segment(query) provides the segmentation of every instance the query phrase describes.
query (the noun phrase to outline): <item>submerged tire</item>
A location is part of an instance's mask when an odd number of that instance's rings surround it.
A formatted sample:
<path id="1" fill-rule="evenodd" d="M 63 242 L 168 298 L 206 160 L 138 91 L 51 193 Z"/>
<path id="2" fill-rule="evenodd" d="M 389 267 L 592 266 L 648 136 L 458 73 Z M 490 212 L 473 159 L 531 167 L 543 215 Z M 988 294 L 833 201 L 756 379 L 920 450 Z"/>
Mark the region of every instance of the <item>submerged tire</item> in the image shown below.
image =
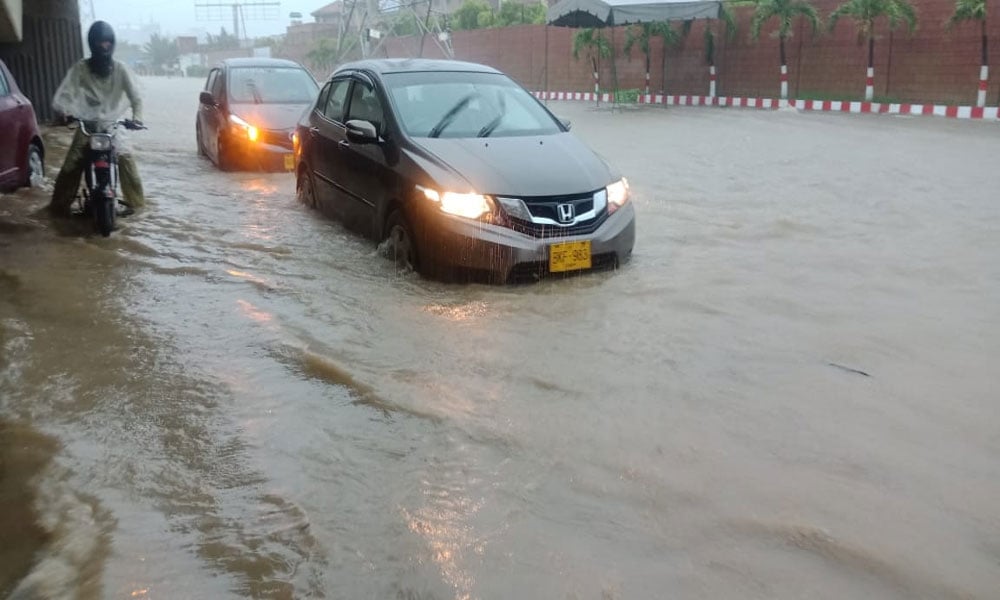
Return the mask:
<path id="1" fill-rule="evenodd" d="M 419 258 L 412 228 L 401 210 L 395 208 L 386 221 L 386 229 L 387 235 L 385 240 L 387 257 L 394 261 L 398 270 L 406 271 L 407 270 L 417 272 L 419 268 Z"/>
<path id="2" fill-rule="evenodd" d="M 318 203 L 316 198 L 315 187 L 312 174 L 307 165 L 303 165 L 300 169 L 297 178 L 297 182 L 296 189 L 298 200 L 303 203 L 306 207 L 314 209 L 318 208 Z"/>
<path id="3" fill-rule="evenodd" d="M 114 198 L 108 198 L 102 197 L 91 203 L 94 212 L 95 224 L 98 232 L 104 237 L 108 237 L 114 228 L 116 207 Z"/>
<path id="4" fill-rule="evenodd" d="M 26 164 L 27 170 L 25 183 L 26 187 L 30 187 L 35 188 L 40 187 L 44 178 L 44 162 L 41 148 L 33 142 L 29 147 Z"/>

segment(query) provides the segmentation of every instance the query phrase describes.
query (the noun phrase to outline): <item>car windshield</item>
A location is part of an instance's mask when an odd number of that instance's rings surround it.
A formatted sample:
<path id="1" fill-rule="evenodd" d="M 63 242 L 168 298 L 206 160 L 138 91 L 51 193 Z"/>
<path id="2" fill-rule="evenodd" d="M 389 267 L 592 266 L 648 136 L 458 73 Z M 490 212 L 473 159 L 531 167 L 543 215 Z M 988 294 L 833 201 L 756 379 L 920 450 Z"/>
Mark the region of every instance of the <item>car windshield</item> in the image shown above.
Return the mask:
<path id="1" fill-rule="evenodd" d="M 229 93 L 232 103 L 283 104 L 305 104 L 314 100 L 318 91 L 318 85 L 308 72 L 300 68 L 288 67 L 240 67 L 229 70 Z"/>
<path id="2" fill-rule="evenodd" d="M 504 75 L 492 73 L 450 72 L 388 73 L 384 78 L 389 93 L 395 106 L 402 129 L 411 137 L 437 137 L 460 138 L 537 135 L 550 135 L 562 131 L 557 121 L 526 91 Z"/>

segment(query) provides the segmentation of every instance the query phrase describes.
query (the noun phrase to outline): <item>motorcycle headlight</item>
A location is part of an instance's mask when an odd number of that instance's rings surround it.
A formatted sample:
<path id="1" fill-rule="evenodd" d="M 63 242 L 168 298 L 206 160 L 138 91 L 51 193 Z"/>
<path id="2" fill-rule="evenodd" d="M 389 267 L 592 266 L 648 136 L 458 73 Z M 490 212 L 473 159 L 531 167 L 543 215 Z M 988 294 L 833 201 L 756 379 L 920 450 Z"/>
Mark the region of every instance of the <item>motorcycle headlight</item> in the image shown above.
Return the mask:
<path id="1" fill-rule="evenodd" d="M 618 181 L 607 186 L 606 190 L 607 194 L 608 210 L 609 214 L 614 212 L 619 208 L 625 205 L 629 199 L 629 187 L 627 179 L 623 178 Z"/>
<path id="2" fill-rule="evenodd" d="M 418 186 L 418 190 L 428 199 L 439 204 L 440 210 L 445 213 L 471 219 L 478 219 L 491 211 L 491 206 L 487 198 L 481 194 L 448 192 L 440 193 L 435 190 Z"/>
<path id="3" fill-rule="evenodd" d="M 92 134 L 89 143 L 91 149 L 95 151 L 108 151 L 112 148 L 111 136 L 104 134 Z"/>

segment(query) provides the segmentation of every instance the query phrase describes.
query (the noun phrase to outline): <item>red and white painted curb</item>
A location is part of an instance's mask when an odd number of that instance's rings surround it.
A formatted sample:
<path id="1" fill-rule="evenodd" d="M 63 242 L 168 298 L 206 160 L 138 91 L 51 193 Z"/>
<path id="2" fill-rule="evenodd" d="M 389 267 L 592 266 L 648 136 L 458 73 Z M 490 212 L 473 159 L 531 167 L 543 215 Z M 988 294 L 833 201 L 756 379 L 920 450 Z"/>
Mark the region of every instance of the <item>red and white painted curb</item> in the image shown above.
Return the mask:
<path id="1" fill-rule="evenodd" d="M 637 104 L 654 104 L 672 106 L 706 106 L 765 109 L 793 108 L 799 110 L 861 114 L 879 114 L 946 117 L 950 118 L 995 120 L 1000 119 L 1000 107 L 982 107 L 926 104 L 905 104 L 865 102 L 798 100 L 793 99 L 783 100 L 768 98 L 734 98 L 726 97 L 657 95 L 647 94 L 638 96 Z M 598 94 L 587 92 L 535 92 L 534 95 L 541 100 L 564 101 L 586 101 L 593 102 L 598 99 Z M 599 94 L 601 102 L 612 102 L 612 93 Z"/>

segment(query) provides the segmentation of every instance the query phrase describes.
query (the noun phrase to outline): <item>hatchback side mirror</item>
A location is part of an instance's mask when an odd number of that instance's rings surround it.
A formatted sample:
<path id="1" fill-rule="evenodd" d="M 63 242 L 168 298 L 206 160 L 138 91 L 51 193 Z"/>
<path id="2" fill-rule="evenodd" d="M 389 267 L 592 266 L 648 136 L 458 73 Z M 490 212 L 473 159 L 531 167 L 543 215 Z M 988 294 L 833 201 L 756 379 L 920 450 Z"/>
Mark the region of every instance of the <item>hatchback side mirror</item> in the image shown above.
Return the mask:
<path id="1" fill-rule="evenodd" d="M 346 122 L 347 136 L 349 140 L 358 143 L 373 143 L 378 141 L 379 137 L 375 125 L 367 121 L 361 120 L 350 120 Z"/>
<path id="2" fill-rule="evenodd" d="M 206 91 L 202 91 L 200 94 L 200 103 L 207 106 L 216 106 L 216 102 L 213 96 L 210 92 Z"/>
<path id="3" fill-rule="evenodd" d="M 570 120 L 560 118 L 562 119 L 559 119 L 561 123 L 568 132 L 571 128 L 572 124 Z"/>

